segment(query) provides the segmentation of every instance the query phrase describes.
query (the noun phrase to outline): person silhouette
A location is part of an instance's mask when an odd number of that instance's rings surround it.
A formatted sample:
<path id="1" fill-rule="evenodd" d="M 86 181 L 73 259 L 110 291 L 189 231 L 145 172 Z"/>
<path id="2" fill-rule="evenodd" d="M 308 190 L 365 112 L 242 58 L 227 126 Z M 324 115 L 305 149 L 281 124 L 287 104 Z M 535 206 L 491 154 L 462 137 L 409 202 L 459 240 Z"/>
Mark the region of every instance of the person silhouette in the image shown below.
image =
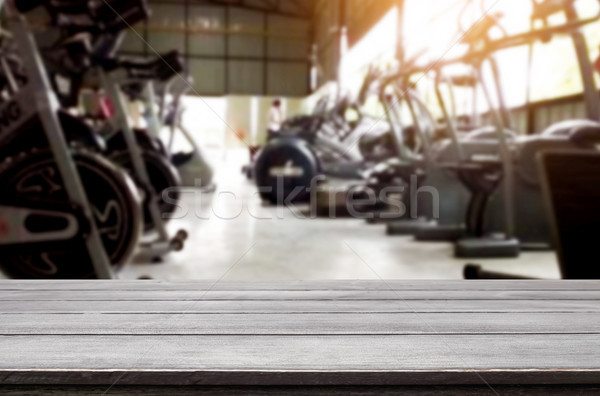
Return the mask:
<path id="1" fill-rule="evenodd" d="M 268 139 L 270 140 L 278 136 L 280 132 L 284 117 L 282 109 L 282 103 L 280 99 L 273 100 L 273 102 L 268 115 Z"/>

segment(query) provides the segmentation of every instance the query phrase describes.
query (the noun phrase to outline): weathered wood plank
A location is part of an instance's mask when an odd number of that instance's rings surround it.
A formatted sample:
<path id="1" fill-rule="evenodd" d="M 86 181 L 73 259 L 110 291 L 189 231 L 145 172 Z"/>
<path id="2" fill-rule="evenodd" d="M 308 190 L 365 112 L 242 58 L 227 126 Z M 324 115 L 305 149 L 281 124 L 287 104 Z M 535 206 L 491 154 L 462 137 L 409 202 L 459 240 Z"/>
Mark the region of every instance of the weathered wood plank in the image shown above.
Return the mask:
<path id="1" fill-rule="evenodd" d="M 342 389 L 347 387 L 361 389 L 371 395 L 381 387 L 406 388 L 417 386 L 424 392 L 428 389 L 461 389 L 475 387 L 473 395 L 497 394 L 491 390 L 511 389 L 507 386 L 518 384 L 518 389 L 570 389 L 570 393 L 558 394 L 572 394 L 577 390 L 598 389 L 598 373 L 594 371 L 573 372 L 559 371 L 524 371 L 520 370 L 480 372 L 425 371 L 415 372 L 373 372 L 366 371 L 349 373 L 345 372 L 302 371 L 298 372 L 269 372 L 251 371 L 241 372 L 191 371 L 187 372 L 187 381 L 180 378 L 178 383 L 169 371 L 157 371 L 136 372 L 128 371 L 106 371 L 56 372 L 39 370 L 35 372 L 13 371 L 0 371 L 0 377 L 9 378 L 1 385 L 2 389 L 16 387 L 26 380 L 30 384 L 37 384 L 42 389 L 68 385 L 86 386 L 90 384 L 103 387 L 100 394 L 104 394 L 110 388 L 112 396 L 112 389 L 126 389 L 130 387 L 167 389 L 177 387 L 180 392 L 186 389 L 208 389 L 218 387 L 234 388 L 247 390 L 235 394 L 255 394 L 251 389 L 275 390 L 280 387 L 303 389 L 309 390 L 325 386 L 331 389 Z M 487 393 L 480 392 L 486 389 L 493 392 Z M 514 393 L 499 393 L 510 395 Z M 585 395 L 589 393 L 575 393 Z"/>
<path id="2" fill-rule="evenodd" d="M 389 280 L 385 282 L 378 280 L 317 281 L 294 281 L 258 282 L 229 281 L 216 283 L 210 280 L 188 281 L 160 281 L 156 280 L 136 281 L 127 280 L 109 281 L 62 280 L 49 282 L 41 281 L 0 280 L 0 290 L 34 290 L 38 291 L 49 290 L 74 290 L 85 291 L 98 290 L 102 291 L 111 290 L 171 290 L 182 291 L 205 290 L 209 289 L 217 291 L 246 291 L 251 290 L 260 291 L 295 290 L 299 291 L 312 290 L 336 290 L 340 291 L 355 290 L 389 290 L 390 286 L 395 290 L 419 290 L 423 291 L 444 290 L 453 290 L 457 291 L 474 290 L 533 291 L 540 290 L 593 291 L 600 290 L 600 281 L 539 281 L 517 280 L 508 282 L 488 281 L 443 281 L 439 282 L 425 281 L 401 281 Z"/>
<path id="3" fill-rule="evenodd" d="M 600 315 L 586 315 L 571 313 L 558 314 L 522 313 L 448 313 L 444 314 L 412 313 L 358 314 L 354 313 L 334 314 L 258 314 L 254 315 L 234 314 L 173 315 L 169 314 L 131 314 L 124 318 L 122 314 L 107 314 L 87 313 L 83 314 L 5 314 L 1 316 L 0 335 L 87 335 L 91 334 L 106 335 L 253 335 L 371 335 L 468 334 L 600 334 Z"/>
<path id="4" fill-rule="evenodd" d="M 135 290 L 103 291 L 92 290 L 88 291 L 61 290 L 43 291 L 0 291 L 0 301 L 92 301 L 96 300 L 109 301 L 176 301 L 223 300 L 242 301 L 246 300 L 285 301 L 326 300 L 344 301 L 351 300 L 370 300 L 374 301 L 387 300 L 409 301 L 416 300 L 526 300 L 596 300 L 600 302 L 600 289 L 593 291 L 567 290 L 549 291 L 543 290 L 539 291 L 471 290 L 467 291 L 457 290 L 438 291 L 434 290 L 407 290 L 401 291 L 387 289 L 383 290 L 358 290 L 354 291 L 320 290 L 292 291 L 285 290 L 269 291 L 260 290 L 254 291 L 233 291 L 193 290 L 189 291 L 165 290 L 139 291 Z"/>
<path id="5" fill-rule="evenodd" d="M 598 334 L 558 335 L 535 335 L 524 334 L 518 335 L 431 335 L 325 336 L 321 335 L 299 336 L 141 336 L 0 336 L 0 370 L 36 369 L 87 370 L 123 370 L 139 372 L 146 370 L 174 370 L 184 377 L 187 371 L 238 371 L 242 370 L 269 371 L 411 371 L 430 370 L 439 371 L 456 370 L 460 371 L 479 370 L 567 370 L 600 372 L 600 352 Z"/>
<path id="6" fill-rule="evenodd" d="M 11 313 L 157 313 L 180 314 L 213 313 L 246 313 L 250 314 L 271 313 L 275 314 L 288 313 L 331 313 L 344 312 L 367 313 L 401 313 L 422 312 L 426 313 L 469 312 L 510 312 L 533 313 L 539 312 L 554 313 L 579 313 L 596 314 L 600 313 L 600 305 L 597 300 L 464 300 L 414 300 L 409 303 L 399 300 L 350 300 L 344 301 L 326 300 L 316 301 L 312 300 L 298 301 L 188 301 L 115 301 L 4 301 L 0 300 L 0 314 Z"/>
<path id="7" fill-rule="evenodd" d="M 228 392 L 231 386 L 283 387 L 292 385 L 339 386 L 422 385 L 456 386 L 473 385 L 479 391 L 490 389 L 485 383 L 497 385 L 526 384 L 597 385 L 600 381 L 600 294 L 599 282 L 391 282 L 392 289 L 383 282 L 296 282 L 272 284 L 185 282 L 179 285 L 159 282 L 73 282 L 0 282 L 0 385 L 108 385 L 177 386 L 224 386 L 219 391 Z"/>
<path id="8" fill-rule="evenodd" d="M 256 396 L 271 395 L 334 396 L 363 396 L 367 395 L 388 396 L 406 395 L 413 396 L 454 396 L 458 395 L 473 396 L 487 395 L 494 396 L 500 395 L 507 396 L 541 396 L 586 395 L 600 394 L 600 386 L 591 385 L 583 386 L 550 385 L 542 386 L 523 386 L 495 385 L 491 388 L 485 385 L 457 386 L 356 386 L 352 387 L 344 386 L 276 386 L 271 387 L 257 386 L 244 387 L 236 386 L 123 386 L 116 385 L 110 388 L 109 395 L 114 396 L 136 395 L 153 396 L 175 395 L 186 396 L 208 395 L 215 396 L 238 396 L 244 394 L 251 394 Z M 109 386 L 6 386 L 1 389 L 3 395 L 16 396 L 37 394 L 66 396 L 75 395 L 103 395 L 107 390 Z"/>

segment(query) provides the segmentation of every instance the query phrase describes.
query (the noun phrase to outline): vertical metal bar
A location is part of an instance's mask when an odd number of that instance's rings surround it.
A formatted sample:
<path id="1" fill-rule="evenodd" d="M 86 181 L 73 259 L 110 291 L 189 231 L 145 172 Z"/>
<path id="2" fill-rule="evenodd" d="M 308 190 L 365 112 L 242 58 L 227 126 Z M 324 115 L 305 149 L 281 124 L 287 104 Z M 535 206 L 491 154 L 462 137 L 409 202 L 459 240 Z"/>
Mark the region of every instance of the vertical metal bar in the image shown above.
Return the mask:
<path id="1" fill-rule="evenodd" d="M 86 240 L 86 246 L 95 271 L 98 278 L 103 279 L 110 279 L 115 278 L 110 262 L 103 245 L 101 237 L 94 221 L 94 216 L 76 166 L 67 143 L 58 117 L 59 103 L 52 89 L 41 58 L 33 37 L 26 28 L 24 19 L 18 15 L 14 20 L 13 27 L 13 33 L 24 62 L 23 63 L 28 69 L 29 84 L 35 96 L 34 100 L 40 116 L 42 124 L 66 190 L 70 200 L 79 206 L 90 223 L 90 233 Z"/>
<path id="2" fill-rule="evenodd" d="M 163 110 L 163 114 L 161 116 L 162 121 L 166 117 L 170 118 L 169 132 L 170 132 L 167 150 L 170 156 L 172 156 L 176 130 L 177 129 L 176 125 L 178 122 L 179 114 L 181 106 L 181 97 L 184 92 L 178 93 L 174 95 L 173 102 L 173 107 L 171 111 L 174 116 L 172 117 Z M 166 101 L 166 96 L 167 90 L 165 87 L 165 91 L 163 95 L 163 101 Z M 169 85 L 173 83 L 172 80 Z M 165 104 L 163 108 L 167 106 Z"/>
<path id="3" fill-rule="evenodd" d="M 186 53 L 184 58 L 185 64 L 186 78 L 190 79 L 188 78 L 191 74 L 190 67 L 190 60 L 192 56 L 191 45 L 191 41 L 194 37 L 189 36 L 193 34 L 186 30 L 186 44 L 185 42 Z M 191 25 L 190 20 L 190 15 L 191 11 L 195 9 L 192 4 L 190 0 L 186 0 L 185 23 L 186 29 L 190 29 Z M 192 79 L 191 83 L 193 84 L 196 82 Z"/>
<path id="4" fill-rule="evenodd" d="M 159 116 L 156 111 L 155 107 L 156 103 L 156 96 L 153 81 L 148 81 L 145 88 L 146 94 L 146 104 L 148 108 L 149 117 L 148 128 L 151 136 L 155 138 L 159 138 L 161 130 L 161 122 Z"/>
<path id="5" fill-rule="evenodd" d="M 455 148 L 457 158 L 459 162 L 465 160 L 464 156 L 460 142 L 457 128 L 452 118 L 449 114 L 440 88 L 441 80 L 441 75 L 439 70 L 436 74 L 435 83 L 434 81 L 435 91 L 436 97 L 442 112 L 443 117 L 446 122 L 448 130 L 450 133 L 451 140 Z"/>
<path id="6" fill-rule="evenodd" d="M 316 40 L 315 11 L 315 7 L 313 7 L 312 13 L 312 17 L 309 22 L 309 29 L 308 38 L 310 46 L 311 55 L 307 60 L 307 69 L 308 71 L 306 85 L 307 83 L 307 87 L 306 94 L 313 94 L 313 67 L 315 67 L 317 71 L 317 77 L 318 75 L 318 65 L 316 65 L 318 57 L 317 53 L 316 48 L 318 48 Z M 318 76 L 314 86 L 315 90 L 318 85 Z"/>
<path id="7" fill-rule="evenodd" d="M 148 57 L 149 55 L 149 45 L 146 43 L 150 43 L 149 38 L 149 20 L 144 20 L 143 23 L 143 29 L 142 33 L 144 42 L 143 49 L 143 53 L 144 57 Z"/>
<path id="8" fill-rule="evenodd" d="M 513 238 L 515 233 L 514 183 L 514 168 L 509 144 L 504 130 L 504 126 L 501 115 L 495 108 L 489 91 L 485 82 L 482 77 L 480 67 L 474 70 L 481 87 L 485 98 L 490 108 L 490 115 L 497 128 L 497 134 L 499 143 L 500 155 L 503 171 L 503 177 L 505 216 L 505 231 L 507 239 Z"/>
<path id="9" fill-rule="evenodd" d="M 190 38 L 189 19 L 190 7 L 189 0 L 185 0 L 184 7 L 184 24 L 185 28 L 184 39 L 184 59 L 186 59 L 186 62 L 189 57 L 190 51 Z"/>
<path id="10" fill-rule="evenodd" d="M 529 103 L 526 110 L 527 114 L 527 121 L 526 126 L 527 124 L 526 131 L 529 136 L 530 135 L 537 133 L 537 111 L 536 106 L 529 102 Z"/>
<path id="11" fill-rule="evenodd" d="M 426 161 L 427 166 L 431 165 L 431 161 L 432 159 L 430 142 L 429 138 L 423 130 L 421 126 L 419 117 L 415 109 L 414 103 L 419 101 L 418 97 L 410 90 L 407 90 L 405 94 L 407 106 L 411 115 L 413 122 L 416 134 L 418 134 L 423 141 L 424 150 L 424 157 Z"/>
<path id="12" fill-rule="evenodd" d="M 478 103 L 479 99 L 478 90 L 478 88 L 476 84 L 473 88 L 472 97 L 472 125 L 476 127 L 482 126 L 482 119 L 479 108 Z"/>
<path id="13" fill-rule="evenodd" d="M 229 78 L 229 71 L 230 61 L 229 56 L 230 56 L 229 52 L 230 28 L 230 10 L 229 6 L 225 6 L 224 20 L 225 30 L 225 36 L 224 61 L 225 65 L 224 70 L 224 90 L 226 95 L 230 93 Z"/>
<path id="14" fill-rule="evenodd" d="M 338 0 L 338 30 L 336 39 L 337 51 L 336 58 L 337 64 L 337 100 L 340 101 L 342 94 L 342 77 L 341 68 L 344 55 L 344 49 L 343 47 L 345 37 L 346 39 L 347 30 L 347 5 L 346 0 Z"/>
<path id="15" fill-rule="evenodd" d="M 591 62 L 586 39 L 580 29 L 573 31 L 571 35 L 577 56 L 583 85 L 584 97 L 588 119 L 600 121 L 600 97 L 597 90 L 594 75 L 594 69 Z M 576 21 L 579 19 L 574 2 L 565 2 L 565 12 L 568 21 Z"/>
<path id="16" fill-rule="evenodd" d="M 397 38 L 396 59 L 401 63 L 399 64 L 404 64 L 405 57 L 404 38 L 405 21 L 404 17 L 405 9 L 405 0 L 398 0 L 398 9 L 397 13 L 398 13 L 397 17 L 398 21 L 397 30 Z"/>
<path id="17" fill-rule="evenodd" d="M 510 113 L 506 104 L 502 87 L 501 80 L 500 72 L 496 61 L 492 56 L 489 61 L 493 76 L 495 87 L 497 93 L 499 109 L 500 115 L 502 118 L 504 126 L 510 129 L 514 128 L 514 124 Z"/>
<path id="18" fill-rule="evenodd" d="M 135 134 L 129 123 L 126 108 L 126 104 L 119 86 L 104 72 L 100 71 L 101 78 L 106 91 L 113 101 L 115 106 L 115 115 L 121 127 L 128 151 L 131 158 L 134 170 L 145 190 L 150 196 L 149 198 L 150 202 L 149 209 L 152 221 L 155 229 L 159 234 L 160 242 L 165 242 L 169 240 L 168 234 L 160 213 L 158 202 L 159 197 L 153 187 L 145 164 L 143 158 L 143 153 L 136 141 Z"/>
<path id="19" fill-rule="evenodd" d="M 397 99 L 391 95 L 388 97 L 385 92 L 385 87 L 381 87 L 380 100 L 384 105 L 384 109 L 392 131 L 392 136 L 397 154 L 400 159 L 404 161 L 409 161 L 410 157 L 407 152 L 404 137 L 400 114 L 399 116 L 400 109 L 397 108 L 401 99 L 400 96 L 404 94 L 400 92 L 397 86 L 394 85 L 393 89 L 394 95 L 399 95 Z"/>
<path id="20" fill-rule="evenodd" d="M 268 34 L 269 28 L 269 16 L 267 13 L 263 13 L 263 28 L 264 32 L 263 43 L 263 95 L 267 96 L 269 91 L 268 84 L 268 74 L 269 56 L 268 52 L 269 44 Z"/>

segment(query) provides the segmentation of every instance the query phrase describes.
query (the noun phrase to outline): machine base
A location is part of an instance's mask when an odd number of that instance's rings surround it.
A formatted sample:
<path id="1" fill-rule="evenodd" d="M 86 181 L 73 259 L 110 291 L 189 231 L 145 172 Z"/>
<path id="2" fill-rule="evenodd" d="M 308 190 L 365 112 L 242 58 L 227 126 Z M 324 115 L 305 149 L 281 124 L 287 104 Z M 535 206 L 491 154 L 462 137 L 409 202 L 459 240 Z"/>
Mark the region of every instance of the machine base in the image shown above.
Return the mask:
<path id="1" fill-rule="evenodd" d="M 394 236 L 400 236 L 413 235 L 417 232 L 422 228 L 436 223 L 424 218 L 417 219 L 409 219 L 390 222 L 387 225 L 387 235 Z"/>
<path id="2" fill-rule="evenodd" d="M 352 187 L 348 186 L 340 186 L 324 185 L 319 187 L 316 194 L 316 212 L 317 216 L 334 218 L 341 217 L 351 217 L 348 208 L 347 201 L 349 192 Z"/>
<path id="3" fill-rule="evenodd" d="M 463 273 L 464 279 L 469 280 L 484 280 L 482 279 L 493 280 L 509 279 L 520 280 L 533 280 L 536 278 L 523 277 L 523 276 L 507 274 L 496 272 L 489 271 L 485 270 L 479 265 L 471 264 L 467 264 L 464 268 Z"/>
<path id="4" fill-rule="evenodd" d="M 254 178 L 254 167 L 251 165 L 246 165 L 242 167 L 242 171 L 240 172 L 245 175 L 247 180 L 253 180 Z"/>
<path id="5" fill-rule="evenodd" d="M 455 242 L 465 237 L 466 233 L 466 227 L 459 225 L 442 225 L 432 222 L 422 226 L 421 228 L 416 231 L 415 238 L 417 241 L 428 242 Z"/>
<path id="6" fill-rule="evenodd" d="M 485 237 L 481 238 L 463 239 L 458 241 L 455 245 L 455 257 L 460 258 L 479 258 L 483 259 L 488 258 L 517 258 L 520 254 L 520 244 L 519 240 L 514 238 L 494 237 Z"/>
<path id="7" fill-rule="evenodd" d="M 393 221 L 405 216 L 400 207 L 391 206 L 381 201 L 371 199 L 367 196 L 361 196 L 361 186 L 355 184 L 349 185 L 332 184 L 320 186 L 317 191 L 316 196 L 316 213 L 318 217 L 341 218 L 351 218 L 364 219 L 371 224 L 375 224 L 385 221 Z"/>
<path id="8" fill-rule="evenodd" d="M 391 222 L 396 222 L 401 221 L 404 216 L 402 214 L 398 213 L 388 210 L 389 211 L 377 212 L 373 212 L 373 217 L 366 220 L 366 223 L 370 225 L 374 225 L 387 224 Z"/>

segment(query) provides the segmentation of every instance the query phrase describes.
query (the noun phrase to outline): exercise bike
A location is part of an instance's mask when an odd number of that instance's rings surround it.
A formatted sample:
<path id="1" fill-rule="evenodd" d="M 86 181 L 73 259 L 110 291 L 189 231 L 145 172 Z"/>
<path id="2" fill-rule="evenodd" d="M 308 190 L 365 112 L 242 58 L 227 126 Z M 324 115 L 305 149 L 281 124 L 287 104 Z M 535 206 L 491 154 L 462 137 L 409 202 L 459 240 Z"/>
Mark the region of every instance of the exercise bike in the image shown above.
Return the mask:
<path id="1" fill-rule="evenodd" d="M 19 66 L 9 61 L 3 52 L 2 69 L 5 97 L 0 109 L 3 119 L 0 140 L 3 162 L 0 168 L 0 183 L 3 193 L 0 199 L 0 266 L 10 277 L 29 278 L 113 278 L 115 270 L 126 262 L 136 247 L 140 233 L 141 217 L 139 197 L 134 184 L 130 177 L 99 154 L 80 148 L 71 148 L 69 143 L 77 140 L 77 133 L 65 134 L 66 127 L 75 125 L 82 131 L 86 125 L 61 112 L 37 47 L 24 19 L 20 14 L 41 5 L 53 7 L 53 11 L 60 12 L 60 5 L 49 5 L 42 1 L 17 3 L 14 9 L 6 3 L 0 4 L 8 17 L 13 40 L 3 37 L 2 50 L 8 51 L 12 59 L 19 58 L 21 62 Z M 91 8 L 87 2 L 77 9 L 100 27 L 124 28 L 122 19 L 117 22 L 106 9 L 111 3 Z M 137 2 L 111 4 L 127 13 L 125 24 L 137 22 L 140 15 L 146 15 L 144 5 Z M 63 18 L 62 23 L 66 25 L 75 19 Z M 10 50 L 10 43 L 14 43 L 15 52 Z"/>
<path id="2" fill-rule="evenodd" d="M 89 67 L 79 73 L 63 73 L 62 80 L 71 79 L 71 91 L 78 92 L 82 87 L 91 86 L 95 89 L 103 89 L 113 105 L 114 114 L 98 132 L 106 142 L 106 149 L 102 152 L 117 164 L 128 170 L 142 191 L 144 199 L 144 229 L 146 233 L 157 232 L 158 238 L 153 242 L 143 244 L 157 261 L 168 252 L 182 250 L 189 234 L 184 230 L 178 230 L 172 238 L 168 233 L 165 224 L 176 209 L 179 196 L 180 178 L 167 153 L 157 136 L 159 131 L 133 129 L 129 123 L 123 95 L 124 90 L 132 96 L 139 96 L 143 90 L 153 96 L 153 86 L 154 80 L 165 82 L 178 76 L 183 69 L 182 61 L 177 52 L 160 55 L 155 59 L 138 59 L 122 58 L 114 56 L 125 34 L 123 30 L 108 29 L 100 30 L 93 24 L 80 23 L 75 29 L 76 34 L 85 34 L 90 37 L 91 45 L 87 53 L 80 51 L 77 56 L 89 60 Z M 60 70 L 52 69 L 53 77 L 60 77 Z M 73 33 L 72 29 L 65 29 L 67 33 Z"/>

